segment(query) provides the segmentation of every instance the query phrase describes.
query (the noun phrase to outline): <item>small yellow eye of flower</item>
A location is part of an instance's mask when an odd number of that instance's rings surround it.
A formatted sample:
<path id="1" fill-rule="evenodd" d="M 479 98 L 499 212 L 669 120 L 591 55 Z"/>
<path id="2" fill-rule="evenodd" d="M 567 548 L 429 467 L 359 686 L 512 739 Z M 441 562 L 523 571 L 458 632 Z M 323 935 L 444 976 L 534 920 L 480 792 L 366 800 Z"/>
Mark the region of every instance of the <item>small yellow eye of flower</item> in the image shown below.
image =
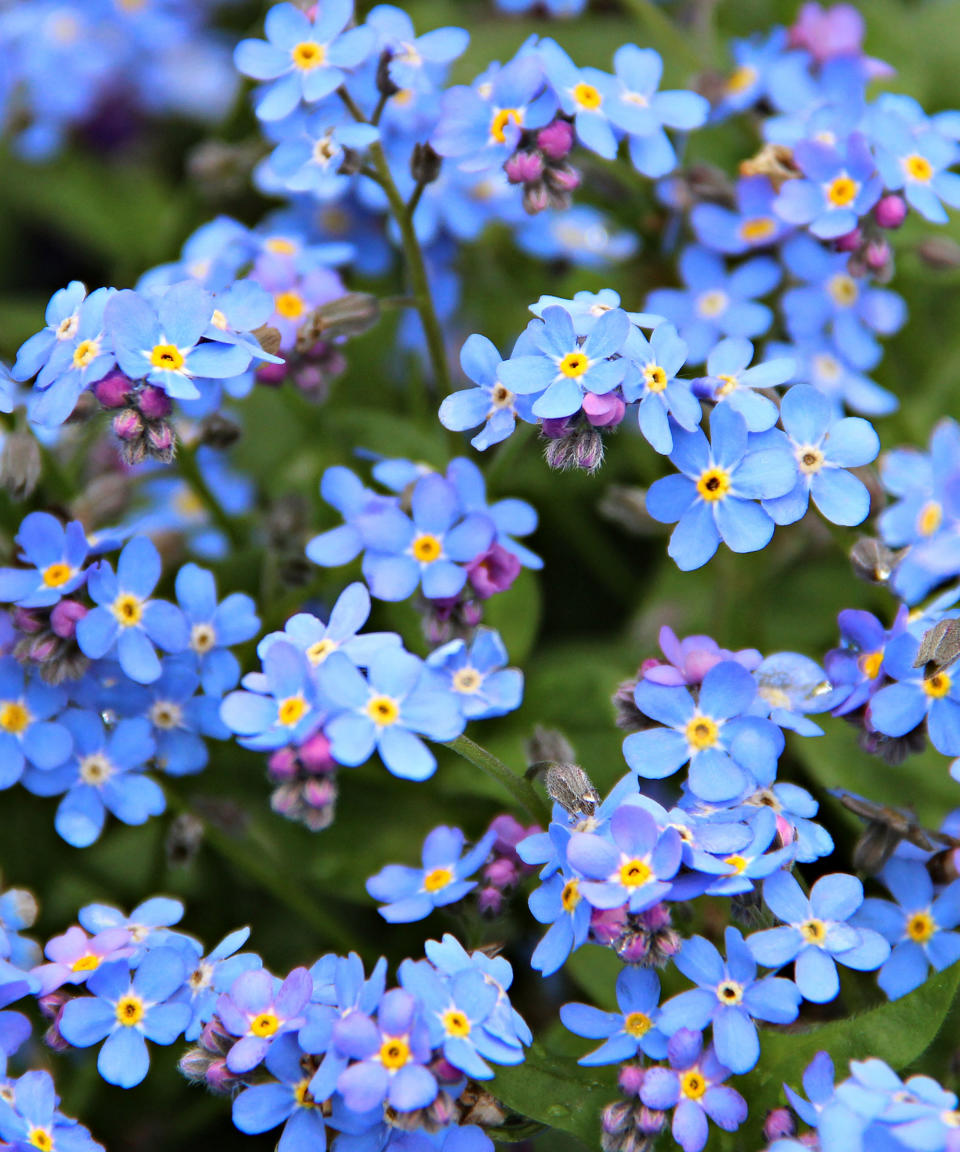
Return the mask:
<path id="1" fill-rule="evenodd" d="M 381 726 L 388 726 L 393 724 L 398 720 L 400 711 L 396 702 L 388 696 L 374 696 L 369 701 L 366 708 L 367 714 L 375 723 Z"/>
<path id="2" fill-rule="evenodd" d="M 736 390 L 739 386 L 739 381 L 736 376 L 725 374 L 719 374 L 716 378 L 722 382 L 719 387 L 715 390 L 715 398 L 722 398 L 727 396 Z"/>
<path id="3" fill-rule="evenodd" d="M 53 1145 L 53 1139 L 49 1131 L 42 1128 L 34 1127 L 29 1130 L 28 1140 L 31 1145 L 43 1152 L 51 1152 Z"/>
<path id="4" fill-rule="evenodd" d="M 0 728 L 7 732 L 18 734 L 22 732 L 29 726 L 30 720 L 29 712 L 21 702 L 8 701 L 0 709 Z"/>
<path id="5" fill-rule="evenodd" d="M 447 1035 L 458 1037 L 465 1037 L 469 1035 L 471 1031 L 471 1026 L 469 1021 L 465 1014 L 459 1010 L 451 1009 L 444 1013 L 441 1019 Z"/>
<path id="6" fill-rule="evenodd" d="M 701 1073 L 695 1070 L 691 1070 L 683 1074 L 681 1081 L 681 1089 L 682 1093 L 686 1098 L 696 1100 L 701 1098 L 705 1093 L 707 1089 L 707 1082 Z"/>
<path id="7" fill-rule="evenodd" d="M 723 1004 L 730 1005 L 738 1004 L 742 1000 L 743 992 L 742 986 L 734 981 L 728 980 L 722 982 L 717 988 L 717 997 Z"/>
<path id="8" fill-rule="evenodd" d="M 746 858 L 738 854 L 734 854 L 724 858 L 724 863 L 728 865 L 731 869 L 731 875 L 736 874 L 741 874 L 746 868 L 749 862 Z"/>
<path id="9" fill-rule="evenodd" d="M 179 371 L 184 367 L 185 361 L 184 355 L 175 345 L 167 344 L 156 344 L 149 353 L 150 364 L 156 369 L 168 371 Z"/>
<path id="10" fill-rule="evenodd" d="M 191 649 L 200 654 L 206 653 L 214 647 L 216 642 L 216 634 L 214 629 L 210 624 L 201 623 L 192 625 L 190 644 Z"/>
<path id="11" fill-rule="evenodd" d="M 903 168 L 908 177 L 919 182 L 926 183 L 930 181 L 933 175 L 933 167 L 926 158 L 918 154 L 912 154 L 903 160 Z"/>
<path id="12" fill-rule="evenodd" d="M 643 371 L 643 376 L 648 390 L 653 393 L 660 393 L 666 388 L 668 381 L 666 372 L 662 367 L 656 364 L 650 364 L 645 367 Z"/>
<path id="13" fill-rule="evenodd" d="M 74 351 L 73 358 L 73 363 L 76 368 L 86 368 L 98 356 L 100 349 L 98 340 L 84 340 L 79 343 Z"/>
<path id="14" fill-rule="evenodd" d="M 283 699 L 278 706 L 278 722 L 285 726 L 291 727 L 297 724 L 307 711 L 308 706 L 306 701 L 300 694 Z"/>
<path id="15" fill-rule="evenodd" d="M 57 339 L 61 341 L 72 338 L 76 334 L 79 324 L 78 316 L 74 314 L 61 321 L 57 328 L 56 333 Z"/>
<path id="16" fill-rule="evenodd" d="M 696 486 L 698 493 L 703 500 L 710 502 L 719 501 L 725 497 L 730 487 L 730 474 L 723 469 L 714 467 L 704 471 L 698 480 Z"/>
<path id="17" fill-rule="evenodd" d="M 804 939 L 809 943 L 821 946 L 826 936 L 826 926 L 823 921 L 816 919 L 811 919 L 800 925 L 800 931 Z"/>
<path id="18" fill-rule="evenodd" d="M 841 175 L 833 179 L 826 189 L 826 194 L 829 201 L 834 207 L 846 207 L 854 201 L 859 191 L 859 184 L 847 175 Z"/>
<path id="19" fill-rule="evenodd" d="M 53 588 L 60 587 L 66 583 L 72 578 L 74 571 L 70 566 L 64 563 L 54 563 L 43 570 L 43 579 L 45 586 Z"/>
<path id="20" fill-rule="evenodd" d="M 513 124 L 519 127 L 523 125 L 523 110 L 514 108 L 505 108 L 497 111 L 491 121 L 490 134 L 498 143 L 506 143 L 506 129 L 509 124 Z"/>
<path id="21" fill-rule="evenodd" d="M 452 685 L 455 691 L 466 694 L 475 693 L 480 687 L 482 682 L 482 678 L 479 672 L 475 669 L 469 667 L 465 667 L 457 671 L 453 677 L 452 681 Z"/>
<path id="22" fill-rule="evenodd" d="M 294 1097 L 298 1106 L 304 1108 L 311 1108 L 316 1107 L 316 1102 L 308 1089 L 312 1078 L 307 1077 L 297 1083 L 294 1088 Z"/>
<path id="23" fill-rule="evenodd" d="M 301 70 L 308 71 L 323 65 L 326 57 L 326 50 L 324 46 L 314 41 L 303 41 L 294 46 L 292 53 L 294 65 Z"/>
<path id="24" fill-rule="evenodd" d="M 711 290 L 700 295 L 697 302 L 697 309 L 702 317 L 711 318 L 718 316 L 726 309 L 729 301 L 728 295 L 719 290 Z"/>
<path id="25" fill-rule="evenodd" d="M 595 86 L 580 81 L 573 89 L 572 94 L 573 98 L 577 105 L 588 110 L 593 110 L 597 108 L 602 104 L 603 98 L 601 94 Z"/>
<path id="26" fill-rule="evenodd" d="M 649 882 L 653 876 L 652 870 L 646 862 L 638 858 L 633 858 L 623 862 L 619 869 L 619 881 L 626 888 L 638 888 Z"/>
<path id="27" fill-rule="evenodd" d="M 437 560 L 442 555 L 442 542 L 435 536 L 428 533 L 422 533 L 415 538 L 411 547 L 413 556 L 418 562 L 428 564 Z"/>
<path id="28" fill-rule="evenodd" d="M 817 473 L 822 467 L 824 460 L 824 454 L 820 449 L 814 446 L 807 445 L 797 449 L 796 456 L 800 471 L 806 475 Z"/>
<path id="29" fill-rule="evenodd" d="M 274 302 L 276 312 L 282 317 L 288 319 L 296 319 L 303 315 L 306 309 L 305 302 L 299 294 L 293 291 L 287 291 L 275 295 Z"/>
<path id="30" fill-rule="evenodd" d="M 124 1027 L 132 1027 L 138 1024 L 143 1018 L 145 1014 L 145 1008 L 144 1003 L 140 997 L 133 993 L 129 993 L 117 1000 L 115 1011 L 117 1022 Z"/>
<path id="31" fill-rule="evenodd" d="M 927 943 L 935 933 L 937 928 L 935 920 L 928 911 L 920 911 L 912 915 L 906 923 L 906 932 L 910 939 L 918 943 Z"/>
<path id="32" fill-rule="evenodd" d="M 228 322 L 224 313 L 220 309 L 215 309 L 212 315 L 211 320 L 212 325 L 220 330 L 225 331 L 228 327 Z"/>
<path id="33" fill-rule="evenodd" d="M 624 1023 L 624 1031 L 629 1035 L 635 1038 L 640 1038 L 648 1032 L 652 1026 L 652 1021 L 647 1015 L 641 1012 L 632 1012 L 625 1016 Z"/>
<path id="34" fill-rule="evenodd" d="M 297 250 L 297 245 L 289 239 L 284 237 L 270 237 L 264 244 L 265 249 L 274 254 L 279 255 L 293 255 Z"/>
<path id="35" fill-rule="evenodd" d="M 562 375 L 568 378 L 578 378 L 586 372 L 589 366 L 589 359 L 583 353 L 577 352 L 565 354 L 558 366 Z"/>
<path id="36" fill-rule="evenodd" d="M 87 972 L 94 971 L 100 966 L 101 958 L 95 955 L 88 953 L 74 961 L 70 968 L 74 972 Z"/>
<path id="37" fill-rule="evenodd" d="M 731 94 L 736 94 L 744 91 L 755 83 L 757 76 L 757 70 L 749 65 L 741 65 L 731 74 L 726 83 L 726 91 Z"/>
<path id="38" fill-rule="evenodd" d="M 163 730 L 172 730 L 181 726 L 183 718 L 182 709 L 172 701 L 156 701 L 149 710 L 149 719 L 154 726 Z"/>
<path id="39" fill-rule="evenodd" d="M 923 506 L 918 517 L 917 526 L 920 533 L 924 536 L 930 536 L 938 530 L 942 522 L 943 514 L 942 506 L 937 501 L 929 501 Z"/>
<path id="40" fill-rule="evenodd" d="M 697 750 L 703 750 L 711 747 L 718 741 L 719 729 L 715 721 L 705 716 L 696 716 L 687 723 L 685 733 L 688 743 Z"/>
<path id="41" fill-rule="evenodd" d="M 411 1053 L 408 1043 L 403 1038 L 390 1038 L 382 1044 L 379 1053 L 380 1062 L 387 1070 L 397 1070 L 403 1067 L 409 1062 Z"/>
<path id="42" fill-rule="evenodd" d="M 112 769 L 109 761 L 99 753 L 94 753 L 83 758 L 79 764 L 79 774 L 84 783 L 96 787 L 101 785 L 112 775 Z"/>
<path id="43" fill-rule="evenodd" d="M 947 695 L 950 690 L 952 683 L 951 677 L 944 672 L 940 672 L 929 678 L 923 680 L 923 690 L 930 698 L 939 699 Z"/>
<path id="44" fill-rule="evenodd" d="M 576 879 L 571 879 L 565 884 L 561 893 L 561 904 L 564 911 L 568 913 L 573 912 L 580 902 L 582 898 L 579 892 L 579 881 Z"/>
<path id="45" fill-rule="evenodd" d="M 111 610 L 122 627 L 132 627 L 138 625 L 143 615 L 142 601 L 130 593 L 124 593 L 117 597 L 111 606 Z"/>
<path id="46" fill-rule="evenodd" d="M 427 872 L 424 878 L 424 889 L 431 893 L 439 891 L 448 886 L 453 880 L 453 873 L 449 868 L 443 867 L 438 867 Z"/>
<path id="47" fill-rule="evenodd" d="M 739 230 L 741 239 L 749 243 L 759 243 L 773 236 L 776 231 L 776 224 L 772 217 L 755 217 L 746 220 L 742 223 Z"/>
<path id="48" fill-rule="evenodd" d="M 280 1021 L 274 1012 L 265 1012 L 259 1014 L 250 1020 L 249 1028 L 251 1033 L 259 1037 L 264 1038 L 269 1037 L 275 1034 L 280 1026 Z"/>
<path id="49" fill-rule="evenodd" d="M 851 307 L 856 301 L 859 294 L 858 286 L 854 278 L 845 273 L 838 273 L 829 280 L 827 285 L 828 291 L 835 304 L 840 307 Z"/>
<path id="50" fill-rule="evenodd" d="M 514 398 L 514 394 L 503 385 L 498 383 L 491 391 L 491 400 L 492 406 L 496 409 L 502 409 L 512 405 Z"/>
<path id="51" fill-rule="evenodd" d="M 883 659 L 884 654 L 881 650 L 876 652 L 862 654 L 859 658 L 858 663 L 861 670 L 867 679 L 875 679 L 879 674 Z"/>
<path id="52" fill-rule="evenodd" d="M 306 653 L 308 659 L 312 665 L 316 666 L 322 663 L 337 647 L 336 643 L 326 637 L 314 643 L 307 648 Z"/>

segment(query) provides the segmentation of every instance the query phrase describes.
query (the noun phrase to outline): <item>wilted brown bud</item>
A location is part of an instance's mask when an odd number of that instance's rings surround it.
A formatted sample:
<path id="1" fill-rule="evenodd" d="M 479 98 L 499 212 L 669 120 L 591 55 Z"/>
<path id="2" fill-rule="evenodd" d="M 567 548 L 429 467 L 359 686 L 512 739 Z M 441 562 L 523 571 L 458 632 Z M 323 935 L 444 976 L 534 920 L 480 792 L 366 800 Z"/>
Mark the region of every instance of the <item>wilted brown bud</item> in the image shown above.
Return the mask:
<path id="1" fill-rule="evenodd" d="M 39 444 L 30 432 L 13 432 L 7 436 L 0 454 L 0 485 L 17 501 L 23 500 L 29 497 L 35 489 L 42 473 L 42 462 Z"/>
<path id="2" fill-rule="evenodd" d="M 533 735 L 526 745 L 527 763 L 532 766 L 538 765 L 548 762 L 573 762 L 576 757 L 573 747 L 562 733 L 555 729 L 551 729 L 536 724 Z"/>
<path id="3" fill-rule="evenodd" d="M 783 145 L 775 144 L 767 144 L 753 157 L 740 163 L 739 169 L 741 176 L 766 176 L 778 192 L 786 181 L 800 177 L 801 173 L 794 161 L 792 149 Z"/>
<path id="4" fill-rule="evenodd" d="M 432 147 L 428 142 L 418 142 L 414 146 L 411 158 L 410 170 L 414 179 L 418 184 L 425 185 L 435 182 L 438 178 L 442 167 L 442 158 Z"/>
<path id="5" fill-rule="evenodd" d="M 306 318 L 298 331 L 296 345 L 298 351 L 307 353 L 320 339 L 329 340 L 339 337 L 352 337 L 362 334 L 374 326 L 380 318 L 380 307 L 376 297 L 369 293 L 350 292 L 313 310 Z"/>
<path id="6" fill-rule="evenodd" d="M 282 339 L 282 336 L 279 330 L 269 325 L 264 324 L 252 331 L 252 335 L 256 338 L 263 351 L 271 355 L 278 355 Z"/>
<path id="7" fill-rule="evenodd" d="M 876 584 L 885 584 L 889 580 L 899 558 L 897 554 L 877 539 L 872 537 L 862 537 L 854 545 L 850 553 L 850 559 L 855 574 L 859 579 Z"/>
<path id="8" fill-rule="evenodd" d="M 916 248 L 917 254 L 924 263 L 937 270 L 950 270 L 960 267 L 960 245 L 954 240 L 941 236 L 927 238 L 919 243 Z"/>
<path id="9" fill-rule="evenodd" d="M 929 678 L 954 662 L 960 655 L 960 620 L 946 619 L 940 621 L 923 635 L 913 666 L 918 667 L 925 666 L 925 677 Z"/>

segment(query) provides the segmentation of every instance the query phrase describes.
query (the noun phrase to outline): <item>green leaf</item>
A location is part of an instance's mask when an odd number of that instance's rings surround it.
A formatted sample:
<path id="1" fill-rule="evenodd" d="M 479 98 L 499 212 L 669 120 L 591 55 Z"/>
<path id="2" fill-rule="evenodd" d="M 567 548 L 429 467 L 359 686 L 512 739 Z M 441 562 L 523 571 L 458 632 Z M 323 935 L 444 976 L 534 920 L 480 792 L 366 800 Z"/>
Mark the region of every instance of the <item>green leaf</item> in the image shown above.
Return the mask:
<path id="1" fill-rule="evenodd" d="M 618 1097 L 614 1068 L 582 1068 L 573 1059 L 549 1054 L 537 1043 L 528 1052 L 524 1064 L 499 1069 L 491 1087 L 492 1093 L 508 1107 L 530 1118 L 577 1137 L 589 1148 L 598 1148 L 602 1109 Z"/>

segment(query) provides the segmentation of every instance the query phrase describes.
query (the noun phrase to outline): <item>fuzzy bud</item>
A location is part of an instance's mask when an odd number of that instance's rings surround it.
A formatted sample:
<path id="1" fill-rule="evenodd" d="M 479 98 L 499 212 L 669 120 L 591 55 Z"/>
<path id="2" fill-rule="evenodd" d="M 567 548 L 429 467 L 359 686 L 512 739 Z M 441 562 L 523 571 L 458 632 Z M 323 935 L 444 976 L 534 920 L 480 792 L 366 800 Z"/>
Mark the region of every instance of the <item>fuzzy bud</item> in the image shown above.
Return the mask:
<path id="1" fill-rule="evenodd" d="M 168 422 L 164 421 L 148 428 L 146 437 L 148 449 L 152 457 L 166 463 L 171 462 L 175 455 L 177 442 L 172 426 Z"/>
<path id="2" fill-rule="evenodd" d="M 764 1123 L 763 1132 L 765 1139 L 771 1142 L 778 1139 L 792 1137 L 796 1131 L 796 1127 L 793 1116 L 789 1109 L 785 1107 L 774 1108 L 769 1112 Z"/>
<path id="3" fill-rule="evenodd" d="M 626 1064 L 621 1067 L 618 1077 L 618 1085 L 623 1093 L 627 1096 L 639 1097 L 645 1074 L 645 1068 L 639 1064 Z"/>
<path id="4" fill-rule="evenodd" d="M 886 241 L 875 241 L 868 242 L 864 253 L 864 257 L 867 268 L 876 274 L 880 274 L 886 271 L 890 265 L 891 257 L 891 250 Z"/>
<path id="5" fill-rule="evenodd" d="M 136 399 L 136 405 L 143 416 L 148 420 L 159 420 L 169 416 L 172 410 L 172 403 L 168 395 L 160 388 L 150 385 L 145 385 L 138 393 Z"/>
<path id="6" fill-rule="evenodd" d="M 876 584 L 886 584 L 892 574 L 898 559 L 898 555 L 877 539 L 870 537 L 862 537 L 854 545 L 850 553 L 850 559 L 855 575 L 861 580 Z"/>
<path id="7" fill-rule="evenodd" d="M 297 754 L 302 765 L 309 772 L 317 774 L 336 770 L 337 766 L 330 753 L 330 741 L 319 731 L 303 743 L 299 748 Z"/>
<path id="8" fill-rule="evenodd" d="M 568 121 L 561 119 L 557 119 L 538 131 L 536 139 L 536 146 L 546 157 L 553 161 L 563 160 L 572 150 L 574 141 L 574 133 L 572 124 Z"/>
<path id="9" fill-rule="evenodd" d="M 548 170 L 545 176 L 548 189 L 562 198 L 559 205 L 567 203 L 570 194 L 581 185 L 581 176 L 578 170 L 569 165 L 562 165 Z"/>
<path id="10" fill-rule="evenodd" d="M 882 228 L 888 230 L 896 230 L 902 225 L 908 212 L 907 204 L 901 196 L 892 193 L 881 197 L 874 209 L 874 216 L 878 225 Z"/>
<path id="11" fill-rule="evenodd" d="M 30 432 L 13 432 L 7 436 L 0 454 L 0 484 L 15 501 L 25 500 L 33 493 L 42 474 L 42 460 L 39 444 Z"/>
<path id="12" fill-rule="evenodd" d="M 548 467 L 555 470 L 580 470 L 592 474 L 598 470 L 602 464 L 604 452 L 602 435 L 591 427 L 576 430 L 563 439 L 552 439 L 547 443 L 544 454 Z"/>
<path id="13" fill-rule="evenodd" d="M 502 889 L 514 885 L 518 879 L 518 870 L 512 861 L 506 857 L 501 857 L 492 861 L 484 870 L 484 876 L 488 883 Z"/>
<path id="14" fill-rule="evenodd" d="M 53 607 L 50 617 L 50 626 L 53 632 L 62 639 L 71 640 L 75 637 L 77 623 L 83 619 L 89 610 L 83 603 L 74 600 L 63 599 Z"/>
<path id="15" fill-rule="evenodd" d="M 144 430 L 144 422 L 136 408 L 125 408 L 114 417 L 112 426 L 114 434 L 123 442 L 132 442 L 140 439 Z"/>
<path id="16" fill-rule="evenodd" d="M 518 151 L 505 162 L 504 169 L 510 184 L 531 184 L 540 180 L 543 176 L 545 168 L 543 157 L 539 152 Z"/>
<path id="17" fill-rule="evenodd" d="M 124 407 L 128 402 L 132 388 L 132 383 L 128 377 L 119 370 L 115 370 L 104 377 L 93 385 L 92 390 L 95 397 L 102 407 L 106 409 L 114 409 Z"/>
<path id="18" fill-rule="evenodd" d="M 284 747 L 273 752 L 268 759 L 268 771 L 272 781 L 281 782 L 294 779 L 299 771 L 299 766 L 295 750 L 289 747 Z"/>
<path id="19" fill-rule="evenodd" d="M 499 915 L 504 902 L 503 894 L 498 887 L 486 886 L 477 891 L 477 903 L 479 911 L 484 915 L 493 916 Z"/>

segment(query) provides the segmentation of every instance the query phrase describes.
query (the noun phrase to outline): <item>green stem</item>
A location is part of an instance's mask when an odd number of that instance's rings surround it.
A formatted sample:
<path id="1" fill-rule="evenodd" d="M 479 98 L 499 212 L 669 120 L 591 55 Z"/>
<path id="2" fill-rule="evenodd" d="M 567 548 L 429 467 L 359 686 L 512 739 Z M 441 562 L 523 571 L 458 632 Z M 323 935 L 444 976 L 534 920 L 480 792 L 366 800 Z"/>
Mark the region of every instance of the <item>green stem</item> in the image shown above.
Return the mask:
<path id="1" fill-rule="evenodd" d="M 383 190 L 400 232 L 403 251 L 412 296 L 422 323 L 436 386 L 445 397 L 452 389 L 443 333 L 437 316 L 429 286 L 423 254 L 412 220 L 412 216 L 394 181 L 381 143 L 376 141 L 369 147 L 369 155 L 373 163 L 376 181 Z M 339 96 L 357 122 L 367 122 L 366 117 L 345 88 L 339 88 Z"/>
<path id="2" fill-rule="evenodd" d="M 245 543 L 244 534 L 239 524 L 230 517 L 202 474 L 196 459 L 196 447 L 181 444 L 178 459 L 181 475 L 208 511 L 217 526 L 224 531 L 234 548 L 238 549 L 243 547 Z"/>
<path id="3" fill-rule="evenodd" d="M 530 781 L 516 774 L 494 755 L 471 739 L 462 735 L 454 740 L 446 742 L 446 746 L 470 763 L 479 768 L 499 782 L 511 795 L 517 804 L 533 819 L 545 825 L 549 823 L 550 817 L 548 806 L 536 791 Z"/>

